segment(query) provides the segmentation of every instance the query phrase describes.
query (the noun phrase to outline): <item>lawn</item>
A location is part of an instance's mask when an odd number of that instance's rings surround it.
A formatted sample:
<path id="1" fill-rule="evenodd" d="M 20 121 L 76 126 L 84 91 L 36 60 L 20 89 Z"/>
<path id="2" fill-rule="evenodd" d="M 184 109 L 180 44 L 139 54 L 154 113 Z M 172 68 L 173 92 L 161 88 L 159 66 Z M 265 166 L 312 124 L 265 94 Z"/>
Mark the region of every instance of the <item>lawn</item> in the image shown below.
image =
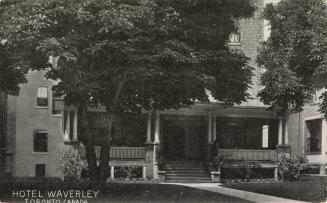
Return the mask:
<path id="1" fill-rule="evenodd" d="M 232 197 L 223 195 L 216 193 L 182 186 L 159 184 L 141 184 L 111 183 L 106 186 L 105 193 L 95 199 L 88 199 L 88 202 L 249 202 L 247 201 Z M 16 183 L 0 184 L 0 201 L 11 202 L 26 202 L 24 198 L 10 198 L 13 190 L 32 190 L 41 191 L 41 194 L 45 194 L 46 191 L 66 190 L 70 190 L 70 189 L 83 191 L 90 190 L 97 190 L 94 185 L 86 183 L 69 183 L 65 182 L 47 183 Z M 35 200 L 31 201 L 26 201 L 30 203 L 36 203 L 35 198 L 29 198 Z M 57 202 L 65 202 L 60 198 L 56 198 L 61 200 Z M 43 202 L 41 197 L 39 203 Z"/>
<path id="2" fill-rule="evenodd" d="M 273 182 L 269 183 L 261 182 L 263 183 L 258 182 L 240 183 L 231 183 L 225 184 L 222 186 L 226 187 L 241 190 L 259 193 L 273 196 L 305 201 L 314 202 L 325 202 L 326 196 L 326 181 L 323 179 L 318 177 L 314 178 L 312 177 L 310 178 L 305 178 L 299 181 L 289 182 Z"/>

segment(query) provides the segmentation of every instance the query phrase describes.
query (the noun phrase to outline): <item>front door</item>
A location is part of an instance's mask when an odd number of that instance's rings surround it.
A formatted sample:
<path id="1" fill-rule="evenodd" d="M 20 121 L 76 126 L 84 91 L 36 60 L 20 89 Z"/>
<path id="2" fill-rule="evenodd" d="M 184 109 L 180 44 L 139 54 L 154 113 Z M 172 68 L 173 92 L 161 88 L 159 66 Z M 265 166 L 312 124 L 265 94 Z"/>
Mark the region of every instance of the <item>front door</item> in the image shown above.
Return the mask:
<path id="1" fill-rule="evenodd" d="M 192 116 L 194 117 L 190 117 L 184 121 L 185 131 L 185 159 L 199 161 L 204 160 L 205 156 L 204 143 L 205 145 L 206 124 L 206 120 L 202 117 L 196 117 Z"/>
<path id="2" fill-rule="evenodd" d="M 166 161 L 191 160 L 199 161 L 204 159 L 204 152 L 205 130 L 206 122 L 204 117 L 186 116 L 162 116 L 162 150 Z"/>
<path id="3" fill-rule="evenodd" d="M 185 133 L 185 130 L 182 122 L 177 117 L 173 117 L 169 116 L 170 117 L 164 117 L 162 121 L 162 135 L 163 139 L 162 144 L 163 153 L 166 161 L 167 160 L 172 161 L 176 161 L 185 159 L 184 149 L 185 143 L 184 137 Z"/>

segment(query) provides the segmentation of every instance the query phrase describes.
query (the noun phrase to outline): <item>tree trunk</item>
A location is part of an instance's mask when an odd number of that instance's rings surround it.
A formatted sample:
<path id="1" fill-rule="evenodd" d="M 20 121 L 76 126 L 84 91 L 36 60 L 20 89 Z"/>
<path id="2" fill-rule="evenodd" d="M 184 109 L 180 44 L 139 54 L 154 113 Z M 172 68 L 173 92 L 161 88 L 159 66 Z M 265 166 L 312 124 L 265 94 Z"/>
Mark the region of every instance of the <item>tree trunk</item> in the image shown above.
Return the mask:
<path id="1" fill-rule="evenodd" d="M 82 137 L 83 137 L 84 144 L 86 149 L 86 156 L 88 165 L 88 169 L 89 179 L 92 181 L 97 181 L 99 176 L 98 177 L 98 172 L 96 160 L 96 156 L 94 148 L 94 144 L 93 139 L 91 133 L 89 133 L 89 127 L 87 117 L 87 108 L 85 105 L 81 105 L 79 108 L 79 112 L 81 112 L 81 125 L 82 123 L 81 129 L 82 127 L 81 133 L 83 133 Z"/>
<path id="2" fill-rule="evenodd" d="M 119 97 L 121 93 L 123 86 L 126 81 L 127 80 L 122 80 L 118 83 L 116 91 L 111 104 L 110 103 L 105 106 L 107 107 L 106 111 L 108 118 L 108 132 L 107 136 L 105 136 L 103 143 L 101 146 L 100 160 L 99 173 L 99 180 L 102 184 L 103 187 L 109 175 L 109 164 L 111 139 L 112 131 L 112 127 L 115 117 L 115 110 L 119 100 Z"/>
<path id="3" fill-rule="evenodd" d="M 87 142 L 85 146 L 86 148 L 86 154 L 88 166 L 89 178 L 92 181 L 97 181 L 99 176 L 98 175 L 98 170 L 96 162 L 96 156 L 93 144 L 91 144 Z"/>
<path id="4" fill-rule="evenodd" d="M 110 113 L 108 115 L 108 133 L 106 137 L 105 135 L 105 139 L 102 145 L 101 146 L 100 160 L 100 164 L 99 179 L 101 183 L 102 181 L 104 184 L 109 176 L 109 167 L 110 149 L 110 144 L 112 131 L 112 127 L 114 119 L 114 115 Z"/>

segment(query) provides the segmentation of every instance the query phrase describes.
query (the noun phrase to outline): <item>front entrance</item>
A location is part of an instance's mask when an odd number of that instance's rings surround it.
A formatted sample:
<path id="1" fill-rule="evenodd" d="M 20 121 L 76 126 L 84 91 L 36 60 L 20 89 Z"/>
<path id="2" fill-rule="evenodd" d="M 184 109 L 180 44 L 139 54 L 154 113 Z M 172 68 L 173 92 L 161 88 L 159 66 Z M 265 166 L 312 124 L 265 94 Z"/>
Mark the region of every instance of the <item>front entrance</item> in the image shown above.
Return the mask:
<path id="1" fill-rule="evenodd" d="M 206 124 L 206 118 L 198 116 L 178 116 L 175 115 L 171 116 L 162 116 L 162 150 L 165 160 L 169 161 L 188 160 L 200 161 L 204 160 L 205 156 L 205 146 Z"/>

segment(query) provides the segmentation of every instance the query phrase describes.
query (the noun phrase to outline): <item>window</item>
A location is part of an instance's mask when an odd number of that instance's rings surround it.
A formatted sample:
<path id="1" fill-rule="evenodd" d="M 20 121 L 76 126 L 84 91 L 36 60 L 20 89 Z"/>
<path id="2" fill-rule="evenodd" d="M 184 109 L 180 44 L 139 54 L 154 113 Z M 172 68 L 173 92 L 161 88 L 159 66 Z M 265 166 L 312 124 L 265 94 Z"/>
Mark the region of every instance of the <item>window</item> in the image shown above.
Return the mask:
<path id="1" fill-rule="evenodd" d="M 43 107 L 47 107 L 48 105 L 48 91 L 47 93 L 48 88 L 46 87 L 38 87 L 37 92 L 37 106 Z"/>
<path id="2" fill-rule="evenodd" d="M 263 125 L 262 128 L 262 148 L 268 148 L 269 146 L 269 125 Z"/>
<path id="3" fill-rule="evenodd" d="M 52 91 L 52 114 L 55 115 L 61 115 L 61 110 L 59 110 L 58 105 L 61 103 L 62 99 L 61 95 L 63 95 L 60 92 L 56 91 Z"/>
<path id="4" fill-rule="evenodd" d="M 48 150 L 48 145 L 47 141 L 48 135 L 47 137 L 48 133 L 47 130 L 36 129 L 34 132 L 34 152 L 47 152 Z"/>
<path id="5" fill-rule="evenodd" d="M 241 32 L 238 30 L 237 32 L 231 33 L 231 34 L 229 38 L 229 43 L 233 44 L 237 44 L 241 43 Z"/>
<path id="6" fill-rule="evenodd" d="M 35 176 L 38 177 L 44 177 L 45 175 L 45 164 L 36 164 L 35 167 Z"/>
<path id="7" fill-rule="evenodd" d="M 249 118 L 217 117 L 217 137 L 221 137 L 221 148 L 228 149 L 254 149 L 259 150 L 261 149 L 274 150 L 278 142 L 278 119 Z"/>
<path id="8" fill-rule="evenodd" d="M 310 154 L 320 154 L 321 152 L 321 146 L 322 128 L 322 119 L 313 119 L 315 120 L 310 120 L 306 121 L 306 127 L 307 149 L 307 153 Z"/>

